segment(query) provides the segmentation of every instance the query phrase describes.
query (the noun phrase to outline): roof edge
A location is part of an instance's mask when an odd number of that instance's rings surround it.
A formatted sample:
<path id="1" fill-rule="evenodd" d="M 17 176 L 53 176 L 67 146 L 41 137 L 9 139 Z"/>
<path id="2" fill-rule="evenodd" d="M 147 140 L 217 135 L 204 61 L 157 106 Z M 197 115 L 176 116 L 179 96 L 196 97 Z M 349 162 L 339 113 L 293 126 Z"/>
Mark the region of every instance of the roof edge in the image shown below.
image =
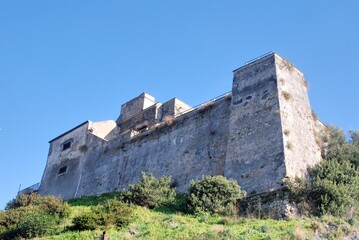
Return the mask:
<path id="1" fill-rule="evenodd" d="M 49 141 L 49 143 L 53 142 L 53 141 L 58 139 L 69 133 L 78 128 L 88 123 L 90 123 L 90 121 L 88 120 L 84 122 L 69 130 L 65 132 L 60 135 Z"/>
<path id="2" fill-rule="evenodd" d="M 264 54 L 260 56 L 246 62 L 245 63 L 245 64 L 239 67 L 232 71 L 233 72 L 239 71 L 238 70 L 248 66 L 252 64 L 256 63 L 270 56 L 274 56 L 275 55 L 279 56 L 276 52 L 272 51 L 269 52 Z"/>

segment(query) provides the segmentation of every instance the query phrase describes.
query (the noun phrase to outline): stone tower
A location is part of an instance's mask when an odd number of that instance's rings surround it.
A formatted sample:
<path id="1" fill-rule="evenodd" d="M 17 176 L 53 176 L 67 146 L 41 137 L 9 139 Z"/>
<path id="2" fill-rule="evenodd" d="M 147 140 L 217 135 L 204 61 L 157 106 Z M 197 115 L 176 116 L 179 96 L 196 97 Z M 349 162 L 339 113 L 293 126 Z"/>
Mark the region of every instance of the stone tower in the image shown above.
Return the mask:
<path id="1" fill-rule="evenodd" d="M 285 185 L 285 179 L 303 175 L 309 167 L 319 162 L 321 158 L 320 149 L 315 140 L 316 128 L 316 119 L 313 118 L 307 93 L 307 83 L 304 79 L 303 74 L 291 64 L 275 53 L 272 53 L 235 70 L 234 74 L 232 92 L 232 101 L 230 113 L 227 151 L 224 175 L 228 178 L 236 179 L 240 184 L 242 188 L 258 193 L 279 189 Z"/>

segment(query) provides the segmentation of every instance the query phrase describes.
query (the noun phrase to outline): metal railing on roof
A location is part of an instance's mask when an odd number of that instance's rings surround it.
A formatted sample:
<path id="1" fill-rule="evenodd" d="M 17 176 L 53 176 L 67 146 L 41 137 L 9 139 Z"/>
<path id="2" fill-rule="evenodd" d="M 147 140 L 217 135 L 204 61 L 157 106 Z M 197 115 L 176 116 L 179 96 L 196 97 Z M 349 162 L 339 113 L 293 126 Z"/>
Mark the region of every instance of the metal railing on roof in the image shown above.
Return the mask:
<path id="1" fill-rule="evenodd" d="M 231 95 L 231 91 L 224 93 L 216 97 L 206 101 L 202 103 L 188 109 L 184 111 L 180 112 L 173 116 L 176 117 L 177 117 L 185 114 L 195 110 L 211 102 L 215 102 L 222 99 L 223 98 L 229 95 L 230 93 Z"/>
<path id="2" fill-rule="evenodd" d="M 234 72 L 242 68 L 246 67 L 246 66 L 255 62 L 268 56 L 275 53 L 274 51 L 269 51 L 271 52 L 268 52 L 260 56 L 250 60 L 246 62 L 245 63 L 244 65 L 232 71 Z"/>
<path id="3" fill-rule="evenodd" d="M 18 195 L 21 194 L 29 194 L 35 192 L 37 192 L 38 191 L 40 186 L 40 182 L 35 184 L 34 184 L 30 186 L 19 191 L 18 190 Z"/>

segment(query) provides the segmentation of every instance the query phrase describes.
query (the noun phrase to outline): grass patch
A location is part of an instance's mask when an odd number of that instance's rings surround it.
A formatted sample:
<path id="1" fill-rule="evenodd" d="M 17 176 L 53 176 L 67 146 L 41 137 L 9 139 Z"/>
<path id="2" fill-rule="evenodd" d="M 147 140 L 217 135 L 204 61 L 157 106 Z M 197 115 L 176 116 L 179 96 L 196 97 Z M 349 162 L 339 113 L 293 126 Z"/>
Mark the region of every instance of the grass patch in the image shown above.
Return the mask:
<path id="1" fill-rule="evenodd" d="M 201 240 L 222 239 L 244 239 L 248 240 L 271 239 L 313 239 L 316 231 L 322 234 L 327 234 L 328 237 L 341 237 L 349 234 L 359 227 L 357 219 L 351 219 L 347 221 L 330 216 L 324 216 L 321 218 L 300 218 L 288 220 L 258 219 L 251 219 L 234 216 L 224 216 L 202 212 L 194 214 L 189 214 L 185 212 L 186 197 L 184 194 L 177 194 L 175 204 L 151 209 L 139 206 L 134 207 L 134 220 L 126 227 L 100 226 L 95 230 L 89 231 L 69 231 L 68 228 L 71 224 L 71 220 L 82 213 L 91 211 L 92 207 L 105 201 L 111 199 L 121 196 L 118 192 L 116 193 L 109 193 L 98 196 L 84 197 L 67 201 L 71 206 L 71 214 L 61 228 L 64 229 L 61 234 L 39 238 L 45 240 L 99 239 L 103 231 L 107 231 L 109 239 L 197 239 Z M 334 230 L 326 230 L 329 224 L 339 226 Z"/>
<path id="2" fill-rule="evenodd" d="M 124 194 L 121 192 L 112 192 L 108 193 L 105 193 L 100 195 L 90 196 L 84 196 L 82 197 L 69 200 L 66 201 L 69 205 L 74 206 L 93 206 L 98 205 L 101 203 L 103 203 L 109 199 L 112 199 L 117 198 L 122 196 Z"/>

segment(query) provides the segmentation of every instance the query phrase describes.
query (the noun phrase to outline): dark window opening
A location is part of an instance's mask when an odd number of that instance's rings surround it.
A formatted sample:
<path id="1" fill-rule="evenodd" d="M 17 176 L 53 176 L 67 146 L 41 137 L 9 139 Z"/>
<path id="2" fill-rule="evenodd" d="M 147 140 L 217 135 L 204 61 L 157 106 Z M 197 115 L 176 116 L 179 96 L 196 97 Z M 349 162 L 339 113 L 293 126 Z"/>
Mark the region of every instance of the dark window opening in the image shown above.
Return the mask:
<path id="1" fill-rule="evenodd" d="M 64 151 L 70 148 L 73 141 L 72 137 L 71 139 L 69 139 L 63 143 L 62 143 L 61 147 L 62 151 Z"/>
<path id="2" fill-rule="evenodd" d="M 70 148 L 71 146 L 71 142 L 68 142 L 63 145 L 63 150 L 62 148 L 63 151 Z"/>
<path id="3" fill-rule="evenodd" d="M 67 169 L 67 166 L 63 166 L 65 167 L 61 167 L 58 172 L 58 176 L 59 175 L 66 173 Z"/>

